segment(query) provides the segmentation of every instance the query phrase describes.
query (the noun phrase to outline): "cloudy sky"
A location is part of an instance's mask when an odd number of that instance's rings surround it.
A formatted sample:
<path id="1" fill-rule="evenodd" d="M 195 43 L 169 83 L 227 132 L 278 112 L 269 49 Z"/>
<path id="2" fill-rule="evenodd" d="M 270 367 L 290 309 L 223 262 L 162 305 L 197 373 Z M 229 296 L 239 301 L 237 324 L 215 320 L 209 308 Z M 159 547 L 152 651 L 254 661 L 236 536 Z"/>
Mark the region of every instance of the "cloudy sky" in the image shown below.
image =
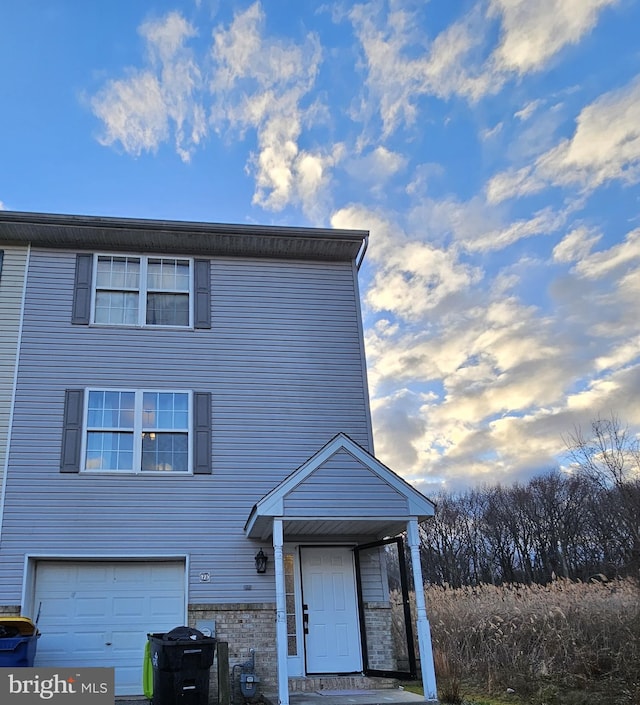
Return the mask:
<path id="1" fill-rule="evenodd" d="M 222 222 L 367 228 L 372 233 L 361 282 L 377 456 L 424 491 L 520 480 L 563 463 L 564 437 L 597 416 L 615 413 L 634 430 L 640 428 L 640 3 L 633 0 L 388 0 L 362 2 L 167 0 L 10 0 L 0 5 L 0 86 L 0 207 L 15 210 Z"/>

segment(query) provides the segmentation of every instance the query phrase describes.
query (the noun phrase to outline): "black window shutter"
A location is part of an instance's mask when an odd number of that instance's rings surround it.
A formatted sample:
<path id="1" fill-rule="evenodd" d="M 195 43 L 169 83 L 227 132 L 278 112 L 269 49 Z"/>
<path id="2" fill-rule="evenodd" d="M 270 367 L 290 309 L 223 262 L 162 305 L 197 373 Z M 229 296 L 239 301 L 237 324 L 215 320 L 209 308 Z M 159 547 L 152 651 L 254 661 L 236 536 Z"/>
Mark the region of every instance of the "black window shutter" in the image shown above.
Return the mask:
<path id="1" fill-rule="evenodd" d="M 193 470 L 194 474 L 211 474 L 212 470 L 211 444 L 212 446 L 211 411 L 212 395 L 208 392 L 193 392 L 193 399 L 194 421 L 193 425 L 194 431 L 193 454 Z"/>
<path id="2" fill-rule="evenodd" d="M 209 260 L 196 259 L 194 262 L 194 327 L 197 329 L 211 329 L 211 297 L 210 274 L 210 264 Z"/>
<path id="3" fill-rule="evenodd" d="M 90 318 L 92 277 L 93 267 L 93 254 L 76 254 L 76 260 L 75 281 L 73 301 L 72 323 L 88 325 Z"/>
<path id="4" fill-rule="evenodd" d="M 60 472 L 71 473 L 77 473 L 80 469 L 80 460 L 82 436 L 82 426 L 84 391 L 70 389 L 65 391 L 64 416 L 60 468 Z"/>
<path id="5" fill-rule="evenodd" d="M 0 277 L 1 279 L 3 264 L 4 254 L 4 250 L 0 250 Z"/>

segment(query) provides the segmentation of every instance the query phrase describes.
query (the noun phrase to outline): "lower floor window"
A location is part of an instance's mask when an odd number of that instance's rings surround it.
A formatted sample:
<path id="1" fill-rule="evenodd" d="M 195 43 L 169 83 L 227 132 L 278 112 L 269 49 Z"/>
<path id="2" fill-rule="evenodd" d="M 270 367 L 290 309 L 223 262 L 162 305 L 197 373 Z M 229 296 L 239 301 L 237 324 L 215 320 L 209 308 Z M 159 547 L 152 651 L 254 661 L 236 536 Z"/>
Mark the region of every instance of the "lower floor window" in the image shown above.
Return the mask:
<path id="1" fill-rule="evenodd" d="M 191 466 L 190 449 L 190 393 L 185 391 L 107 390 L 91 389 L 87 394 L 84 470 L 136 472 L 188 472 Z"/>

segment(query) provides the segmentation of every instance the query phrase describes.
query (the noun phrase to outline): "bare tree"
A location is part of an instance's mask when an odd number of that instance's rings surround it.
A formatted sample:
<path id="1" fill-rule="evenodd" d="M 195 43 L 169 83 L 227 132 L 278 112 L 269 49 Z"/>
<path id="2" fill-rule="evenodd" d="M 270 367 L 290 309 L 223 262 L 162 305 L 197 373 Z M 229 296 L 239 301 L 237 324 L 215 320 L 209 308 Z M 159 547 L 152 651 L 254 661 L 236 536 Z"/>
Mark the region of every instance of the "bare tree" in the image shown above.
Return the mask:
<path id="1" fill-rule="evenodd" d="M 569 452 L 569 456 L 576 470 L 587 478 L 598 488 L 612 497 L 614 501 L 609 505 L 629 538 L 629 543 L 626 553 L 627 568 L 637 575 L 640 564 L 640 440 L 630 433 L 628 427 L 622 425 L 618 417 L 613 414 L 607 418 L 598 418 L 591 423 L 590 433 L 586 436 L 578 426 L 569 437 L 564 439 Z"/>

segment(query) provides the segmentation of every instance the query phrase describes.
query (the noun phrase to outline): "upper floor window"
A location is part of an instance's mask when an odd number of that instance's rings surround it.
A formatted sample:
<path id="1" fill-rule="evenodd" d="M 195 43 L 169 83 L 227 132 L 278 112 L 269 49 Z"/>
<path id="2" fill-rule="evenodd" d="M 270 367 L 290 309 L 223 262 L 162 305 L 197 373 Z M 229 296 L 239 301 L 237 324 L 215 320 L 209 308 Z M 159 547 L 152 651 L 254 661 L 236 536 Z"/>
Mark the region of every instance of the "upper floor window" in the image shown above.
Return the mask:
<path id="1" fill-rule="evenodd" d="M 97 390 L 89 390 L 87 396 L 85 451 L 84 469 L 108 471 L 149 471 L 188 472 L 190 467 L 189 452 L 190 416 L 189 392 Z"/>
<path id="2" fill-rule="evenodd" d="M 90 471 L 133 473 L 176 473 L 211 474 L 211 408 L 212 398 L 210 392 L 178 390 L 122 389 L 69 389 L 65 391 L 60 470 L 66 473 Z"/>
<path id="3" fill-rule="evenodd" d="M 98 255 L 96 265 L 94 319 L 95 323 L 118 325 L 180 326 L 187 327 L 191 325 L 190 293 L 191 289 L 191 261 L 187 259 Z"/>
<path id="4" fill-rule="evenodd" d="M 206 259 L 194 259 L 178 257 L 77 253 L 71 323 L 78 325 L 94 324 L 135 327 L 156 326 L 207 329 L 211 329 L 211 299 L 210 262 Z"/>

